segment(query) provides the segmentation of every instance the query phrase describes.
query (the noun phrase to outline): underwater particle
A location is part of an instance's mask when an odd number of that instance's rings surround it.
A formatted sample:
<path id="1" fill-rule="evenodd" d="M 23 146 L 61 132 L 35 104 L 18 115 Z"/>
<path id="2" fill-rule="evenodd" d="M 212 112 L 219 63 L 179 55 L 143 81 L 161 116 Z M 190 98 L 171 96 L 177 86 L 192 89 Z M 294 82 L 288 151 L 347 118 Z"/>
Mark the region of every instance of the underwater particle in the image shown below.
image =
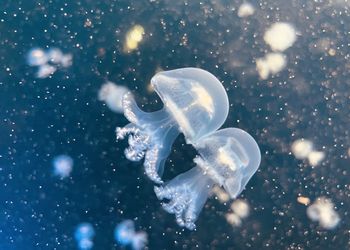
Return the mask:
<path id="1" fill-rule="evenodd" d="M 297 198 L 297 202 L 306 206 L 308 206 L 310 203 L 311 202 L 309 198 L 304 196 L 300 196 L 298 197 Z"/>
<path id="2" fill-rule="evenodd" d="M 95 232 L 93 227 L 90 223 L 84 222 L 82 223 L 80 223 L 76 228 L 74 235 L 75 240 L 77 241 L 78 248 L 81 250 L 87 250 L 92 249 L 93 245 L 93 237 L 95 236 Z"/>
<path id="3" fill-rule="evenodd" d="M 54 174 L 62 179 L 68 177 L 70 174 L 73 168 L 73 160 L 70 156 L 64 155 L 59 155 L 53 159 L 54 173 Z"/>
<path id="4" fill-rule="evenodd" d="M 249 214 L 249 204 L 245 201 L 241 199 L 237 199 L 231 204 L 231 208 L 233 212 L 241 218 L 246 218 Z"/>
<path id="5" fill-rule="evenodd" d="M 293 142 L 291 146 L 291 150 L 294 155 L 297 159 L 306 159 L 311 152 L 313 151 L 313 145 L 312 141 L 305 139 L 301 138 L 303 139 L 299 139 Z"/>
<path id="6" fill-rule="evenodd" d="M 128 52 L 129 53 L 138 48 L 139 44 L 143 39 L 143 37 L 145 33 L 144 28 L 140 25 L 136 25 L 132 27 L 126 34 L 124 46 L 124 52 Z"/>
<path id="7" fill-rule="evenodd" d="M 151 80 L 152 85 L 164 104 L 164 107 L 160 110 L 149 113 L 142 111 L 137 105 L 133 96 L 130 92 L 123 96 L 123 101 L 124 114 L 130 123 L 123 128 L 117 127 L 116 132 L 118 140 L 123 139 L 129 135 L 128 141 L 129 146 L 125 151 L 126 158 L 132 161 L 139 161 L 145 157 L 144 164 L 146 175 L 153 181 L 157 183 L 162 183 L 161 176 L 162 176 L 166 159 L 170 153 L 172 144 L 181 131 L 184 135 L 187 143 L 192 144 L 208 134 L 218 129 L 225 121 L 228 114 L 229 105 L 226 91 L 218 79 L 210 73 L 204 70 L 196 68 L 182 68 L 174 70 L 160 72 L 153 76 Z"/>
<path id="8" fill-rule="evenodd" d="M 129 90 L 129 89 L 123 86 L 120 86 L 112 82 L 108 81 L 102 85 L 98 93 L 98 100 L 101 101 L 105 102 L 109 109 L 117 113 L 123 113 L 123 108 L 122 101 L 123 95 L 130 91 Z"/>
<path id="9" fill-rule="evenodd" d="M 38 66 L 46 64 L 48 60 L 47 56 L 45 52 L 45 51 L 40 48 L 34 48 L 30 50 L 27 55 L 27 64 L 30 66 Z"/>
<path id="10" fill-rule="evenodd" d="M 308 158 L 309 164 L 314 167 L 318 165 L 322 162 L 325 157 L 325 153 L 321 151 L 313 151 L 307 156 Z"/>
<path id="11" fill-rule="evenodd" d="M 134 222 L 131 220 L 125 220 L 117 225 L 114 231 L 114 237 L 117 243 L 123 246 L 131 245 L 132 249 L 137 250 L 143 249 L 147 243 L 148 242 L 147 237 L 148 237 L 146 232 L 141 231 L 139 232 L 135 232 Z"/>
<path id="12" fill-rule="evenodd" d="M 226 128 L 207 135 L 195 142 L 193 145 L 200 154 L 194 160 L 196 166 L 188 171 L 177 176 L 166 184 L 162 186 L 156 186 L 154 190 L 159 200 L 167 199 L 167 203 L 163 202 L 162 205 L 167 212 L 175 215 L 177 224 L 191 230 L 195 229 L 195 222 L 214 186 L 219 185 L 234 199 L 242 192 L 250 179 L 257 170 L 260 164 L 261 156 L 259 148 L 255 140 L 246 132 L 237 128 Z"/>
<path id="13" fill-rule="evenodd" d="M 229 201 L 230 197 L 223 189 L 217 186 L 214 186 L 213 190 L 212 191 L 213 193 L 218 199 L 221 203 L 225 203 L 225 202 Z"/>
<path id="14" fill-rule="evenodd" d="M 287 49 L 293 45 L 297 38 L 295 29 L 294 28 L 291 24 L 283 22 L 278 22 L 273 24 L 267 29 L 267 30 L 264 35 L 264 41 L 270 46 L 273 51 L 283 51 Z"/>
<path id="15" fill-rule="evenodd" d="M 287 63 L 286 58 L 286 56 L 280 53 L 268 53 L 262 58 L 258 58 L 256 61 L 256 68 L 258 72 L 261 79 L 266 80 L 269 76 L 271 74 L 275 74 L 279 72 L 284 69 Z"/>
<path id="16" fill-rule="evenodd" d="M 50 76 L 54 73 L 56 72 L 57 68 L 54 66 L 47 64 L 43 64 L 45 65 L 40 65 L 36 74 L 37 79 L 38 78 L 42 78 L 40 79 L 46 78 Z"/>
<path id="17" fill-rule="evenodd" d="M 307 208 L 307 214 L 309 218 L 313 221 L 318 221 L 320 226 L 325 229 L 332 229 L 336 227 L 340 221 L 340 218 L 338 214 L 334 209 L 334 205 L 331 200 L 324 197 L 319 197 L 314 203 Z"/>
<path id="18" fill-rule="evenodd" d="M 255 10 L 254 6 L 251 4 L 247 2 L 241 4 L 238 10 L 238 16 L 242 18 L 245 17 L 249 16 L 254 14 Z"/>

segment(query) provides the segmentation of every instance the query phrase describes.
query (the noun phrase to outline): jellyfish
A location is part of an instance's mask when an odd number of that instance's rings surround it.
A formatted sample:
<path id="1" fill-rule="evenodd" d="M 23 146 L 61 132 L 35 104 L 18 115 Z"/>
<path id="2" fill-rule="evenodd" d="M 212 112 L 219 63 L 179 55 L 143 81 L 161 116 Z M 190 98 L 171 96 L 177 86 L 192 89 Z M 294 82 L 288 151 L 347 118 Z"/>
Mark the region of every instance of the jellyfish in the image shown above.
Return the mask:
<path id="1" fill-rule="evenodd" d="M 170 153 L 172 144 L 181 131 L 184 135 L 187 143 L 193 144 L 202 137 L 215 131 L 224 123 L 228 114 L 229 103 L 226 92 L 222 85 L 217 78 L 210 73 L 204 70 L 196 68 L 183 68 L 179 69 L 161 72 L 156 74 L 151 80 L 151 85 L 164 103 L 164 107 L 160 110 L 149 113 L 144 112 L 138 108 L 133 96 L 130 92 L 124 95 L 123 100 L 124 115 L 131 122 L 123 128 L 118 127 L 116 131 L 117 135 L 117 139 L 122 139 L 129 135 L 128 141 L 129 146 L 125 151 L 126 158 L 132 161 L 139 161 L 145 157 L 144 164 L 146 175 L 153 181 L 157 183 L 162 183 L 161 177 L 163 172 L 166 159 Z"/>
<path id="2" fill-rule="evenodd" d="M 320 226 L 323 228 L 328 230 L 333 229 L 337 226 L 340 221 L 340 217 L 337 212 L 334 208 L 334 204 L 331 200 L 324 197 L 319 197 L 316 201 L 307 208 L 307 214 L 309 218 L 313 221 L 318 221 Z"/>
<path id="3" fill-rule="evenodd" d="M 49 49 L 48 49 L 46 53 L 48 58 L 49 62 L 55 64 L 60 64 L 61 60 L 64 55 L 60 49 L 58 48 L 51 48 Z"/>
<path id="4" fill-rule="evenodd" d="M 78 245 L 78 248 L 81 250 L 87 250 L 92 249 L 93 245 L 93 241 L 92 240 L 95 234 L 94 228 L 93 227 L 90 223 L 84 222 L 80 224 L 79 224 L 76 229 L 74 235 Z"/>
<path id="5" fill-rule="evenodd" d="M 60 156 L 56 156 L 53 160 L 54 172 L 55 175 L 61 177 L 59 178 L 63 179 L 69 176 L 72 170 L 73 166 L 73 160 L 70 156 L 66 155 L 58 155 Z"/>
<path id="6" fill-rule="evenodd" d="M 98 93 L 98 100 L 103 101 L 104 101 L 110 110 L 117 113 L 123 113 L 122 99 L 124 94 L 130 91 L 129 90 L 129 89 L 123 86 L 120 86 L 112 82 L 108 81 L 102 85 Z"/>
<path id="7" fill-rule="evenodd" d="M 48 77 L 55 73 L 57 69 L 56 67 L 48 64 L 42 64 L 44 65 L 40 65 L 38 70 L 36 74 L 36 77 L 39 78 L 43 79 Z"/>
<path id="8" fill-rule="evenodd" d="M 45 52 L 45 51 L 40 48 L 34 48 L 30 50 L 27 55 L 27 62 L 29 66 L 40 66 L 45 64 L 48 62 L 48 58 Z"/>
<path id="9" fill-rule="evenodd" d="M 179 175 L 164 185 L 154 187 L 157 198 L 161 200 L 166 199 L 169 201 L 162 203 L 163 208 L 170 213 L 175 214 L 176 221 L 180 226 L 185 227 L 191 230 L 195 229 L 195 222 L 212 190 L 215 185 L 221 186 L 229 195 L 234 200 L 243 190 L 251 177 L 257 170 L 260 163 L 261 156 L 259 148 L 255 140 L 246 132 L 237 128 L 226 128 L 215 132 L 197 141 L 194 145 L 199 154 L 194 160 L 196 166 L 188 171 Z"/>
<path id="10" fill-rule="evenodd" d="M 116 239 L 117 243 L 123 246 L 130 245 L 132 246 L 132 249 L 136 250 L 143 249 L 147 243 L 147 233 L 142 231 L 138 232 L 135 232 L 134 222 L 131 220 L 125 220 L 116 226 L 114 233 L 115 241 Z"/>

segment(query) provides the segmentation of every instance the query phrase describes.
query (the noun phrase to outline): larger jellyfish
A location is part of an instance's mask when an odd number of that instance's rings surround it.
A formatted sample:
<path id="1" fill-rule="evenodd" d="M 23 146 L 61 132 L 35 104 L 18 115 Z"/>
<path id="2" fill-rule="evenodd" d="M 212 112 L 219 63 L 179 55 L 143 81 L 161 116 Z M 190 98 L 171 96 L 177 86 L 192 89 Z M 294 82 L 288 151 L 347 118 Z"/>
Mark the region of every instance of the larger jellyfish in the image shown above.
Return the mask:
<path id="1" fill-rule="evenodd" d="M 225 90 L 217 78 L 210 73 L 204 70 L 196 68 L 183 68 L 179 69 L 157 73 L 151 80 L 151 84 L 165 105 L 161 110 L 149 113 L 144 112 L 138 108 L 133 96 L 130 92 L 124 95 L 123 100 L 124 115 L 131 122 L 123 128 L 117 127 L 117 139 L 122 139 L 129 134 L 128 142 L 130 146 L 125 150 L 125 154 L 128 159 L 132 161 L 138 161 L 145 157 L 144 165 L 147 176 L 153 181 L 157 183 L 162 183 L 161 177 L 163 172 L 166 159 L 170 153 L 172 144 L 181 131 L 184 135 L 187 143 L 196 143 L 198 139 L 220 128 L 226 119 L 229 107 L 228 98 Z"/>
<path id="2" fill-rule="evenodd" d="M 251 177 L 257 170 L 260 163 L 261 156 L 259 148 L 255 140 L 246 132 L 237 128 L 227 128 L 215 132 L 207 136 L 202 138 L 193 144 L 200 154 L 194 160 L 197 166 L 186 172 L 176 177 L 165 185 L 159 187 L 155 187 L 155 192 L 159 200 L 168 199 L 169 203 L 162 203 L 163 207 L 167 212 L 175 214 L 176 220 L 178 224 L 191 230 L 195 229 L 195 222 L 205 203 L 214 185 L 222 186 L 233 199 L 237 197 L 242 191 Z"/>

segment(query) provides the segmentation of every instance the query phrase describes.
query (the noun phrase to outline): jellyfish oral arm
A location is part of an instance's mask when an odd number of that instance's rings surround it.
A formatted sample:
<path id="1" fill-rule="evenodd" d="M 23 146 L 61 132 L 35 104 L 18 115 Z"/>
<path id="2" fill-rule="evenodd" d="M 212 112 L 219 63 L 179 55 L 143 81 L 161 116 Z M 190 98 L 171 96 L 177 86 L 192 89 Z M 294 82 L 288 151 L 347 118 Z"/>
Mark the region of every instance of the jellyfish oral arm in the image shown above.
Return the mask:
<path id="1" fill-rule="evenodd" d="M 190 170 L 178 176 L 162 187 L 156 187 L 154 188 L 157 198 L 161 200 L 166 199 L 170 202 L 161 204 L 168 213 L 174 214 L 176 218 L 176 222 L 181 226 L 193 230 L 196 228 L 195 223 L 206 201 L 209 196 L 214 185 L 214 181 L 209 176 L 204 173 L 200 167 L 195 167 Z"/>
<path id="2" fill-rule="evenodd" d="M 125 151 L 126 158 L 132 161 L 139 161 L 143 158 L 145 158 L 144 164 L 146 175 L 153 181 L 157 183 L 162 183 L 161 176 L 164 169 L 164 164 L 166 159 L 170 153 L 172 144 L 180 132 L 176 123 L 164 108 L 158 111 L 149 113 L 142 111 L 137 105 L 132 94 L 129 92 L 123 96 L 123 102 L 124 116 L 131 122 L 123 128 L 118 127 L 116 130 L 117 140 L 124 139 L 127 135 L 129 146 Z"/>

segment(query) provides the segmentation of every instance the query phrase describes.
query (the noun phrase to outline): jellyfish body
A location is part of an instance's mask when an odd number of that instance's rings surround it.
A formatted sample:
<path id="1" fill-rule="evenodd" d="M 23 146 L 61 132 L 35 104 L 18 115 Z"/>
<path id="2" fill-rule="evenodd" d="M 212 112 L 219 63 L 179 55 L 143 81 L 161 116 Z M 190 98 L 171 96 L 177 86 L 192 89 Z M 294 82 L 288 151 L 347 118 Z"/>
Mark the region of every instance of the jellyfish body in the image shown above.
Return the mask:
<path id="1" fill-rule="evenodd" d="M 255 140 L 246 132 L 237 128 L 227 128 L 215 132 L 197 141 L 194 146 L 200 154 L 194 160 L 197 166 L 186 172 L 176 177 L 164 186 L 155 187 L 155 192 L 159 200 L 167 199 L 170 202 L 161 204 L 167 212 L 175 214 L 176 220 L 178 224 L 191 230 L 195 229 L 195 222 L 212 190 L 214 185 L 222 186 L 232 199 L 236 198 L 242 191 L 251 177 L 255 173 L 259 166 L 261 157 L 259 148 Z"/>
<path id="2" fill-rule="evenodd" d="M 34 48 L 30 50 L 27 55 L 27 62 L 29 66 L 40 66 L 46 64 L 48 60 L 48 58 L 45 52 L 45 51 L 40 48 Z"/>
<path id="3" fill-rule="evenodd" d="M 117 113 L 123 113 L 123 109 L 122 102 L 123 95 L 130 91 L 129 90 L 129 89 L 123 86 L 120 86 L 112 82 L 108 81 L 102 85 L 98 93 L 98 98 L 100 101 L 104 101 L 110 110 Z"/>
<path id="4" fill-rule="evenodd" d="M 143 249 L 147 242 L 147 233 L 140 231 L 142 232 L 135 232 L 134 222 L 131 220 L 125 220 L 116 226 L 114 233 L 115 241 L 116 239 L 117 243 L 123 246 L 130 245 L 132 246 L 132 249 L 136 250 Z"/>
<path id="5" fill-rule="evenodd" d="M 125 150 L 125 154 L 128 159 L 132 161 L 138 161 L 145 157 L 144 165 L 147 176 L 153 181 L 157 183 L 162 183 L 161 176 L 163 172 L 166 159 L 170 153 L 172 144 L 180 132 L 183 133 L 187 142 L 193 144 L 202 137 L 217 130 L 224 122 L 227 116 L 229 107 L 227 95 L 224 88 L 217 78 L 210 73 L 204 70 L 196 68 L 184 68 L 157 73 L 151 80 L 152 86 L 163 102 L 164 106 L 161 110 L 150 113 L 146 113 L 139 109 L 131 93 L 124 94 L 123 101 L 124 114 L 130 123 L 123 128 L 117 128 L 117 139 L 122 139 L 129 135 L 128 143 L 129 147 Z"/>
<path id="6" fill-rule="evenodd" d="M 62 179 L 63 179 L 70 176 L 71 173 L 73 168 L 73 160 L 70 156 L 66 155 L 59 155 L 54 158 L 53 161 L 54 170 L 53 171 L 55 176 L 57 176 Z"/>
<path id="7" fill-rule="evenodd" d="M 85 222 L 78 225 L 75 231 L 74 236 L 77 242 L 79 250 L 87 250 L 92 249 L 93 245 L 93 237 L 95 236 L 95 232 L 93 226 L 89 223 Z"/>

